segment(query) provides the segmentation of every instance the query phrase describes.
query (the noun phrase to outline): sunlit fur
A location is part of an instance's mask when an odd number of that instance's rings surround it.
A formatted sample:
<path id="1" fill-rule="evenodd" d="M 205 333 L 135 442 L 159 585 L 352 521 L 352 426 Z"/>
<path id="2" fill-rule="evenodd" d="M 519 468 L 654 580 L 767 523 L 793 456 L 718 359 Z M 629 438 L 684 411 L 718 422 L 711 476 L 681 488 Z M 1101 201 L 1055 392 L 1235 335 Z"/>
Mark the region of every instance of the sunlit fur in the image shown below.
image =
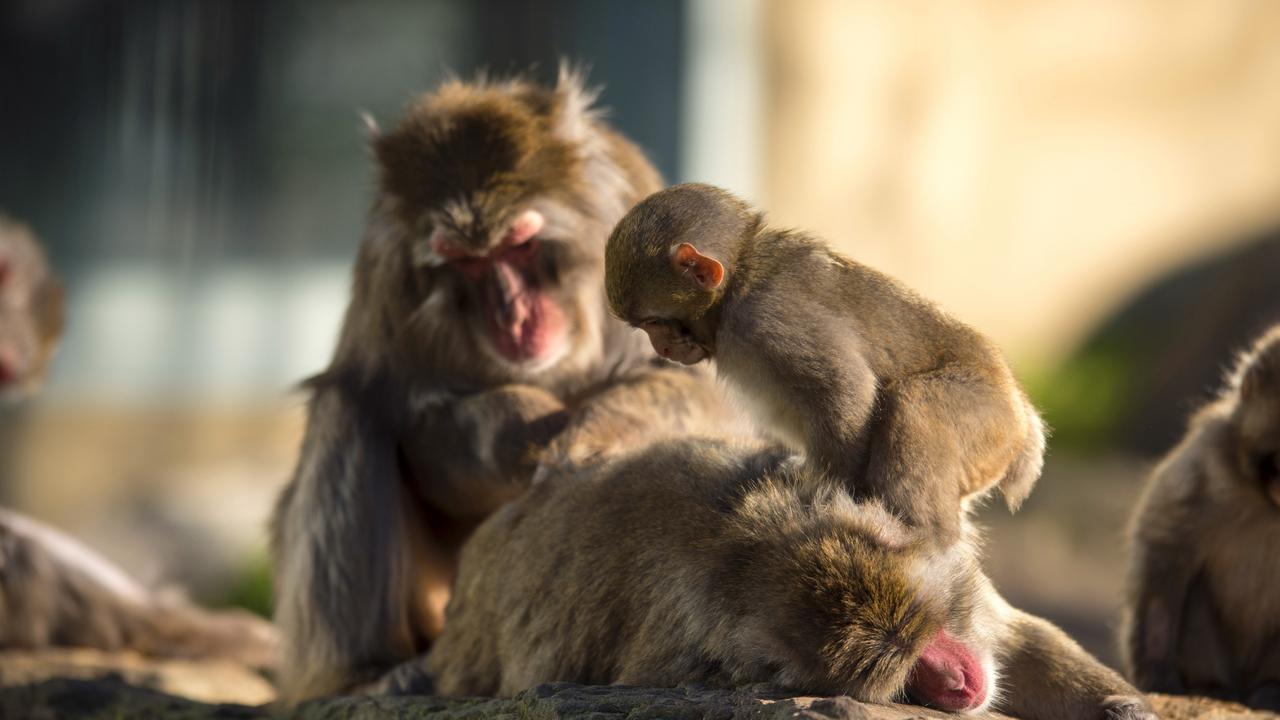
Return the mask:
<path id="1" fill-rule="evenodd" d="M 762 682 L 801 694 L 847 694 L 864 701 L 927 701 L 911 694 L 913 667 L 926 644 L 942 629 L 973 652 L 986 676 L 987 700 L 972 711 L 994 708 L 1031 720 L 1064 720 L 1085 717 L 1153 720 L 1149 705 L 1130 687 L 1050 624 L 1008 606 L 980 571 L 976 531 L 966 523 L 962 540 L 939 552 L 918 541 L 915 533 L 875 503 L 856 502 L 841 485 L 813 472 L 783 449 L 745 441 L 690 438 L 660 442 L 616 459 L 550 471 L 531 492 L 494 514 L 468 542 L 444 633 L 425 661 L 402 666 L 387 679 L 386 691 L 432 691 L 457 695 L 509 695 L 537 683 L 551 681 L 668 686 L 691 683 L 730 687 Z"/>

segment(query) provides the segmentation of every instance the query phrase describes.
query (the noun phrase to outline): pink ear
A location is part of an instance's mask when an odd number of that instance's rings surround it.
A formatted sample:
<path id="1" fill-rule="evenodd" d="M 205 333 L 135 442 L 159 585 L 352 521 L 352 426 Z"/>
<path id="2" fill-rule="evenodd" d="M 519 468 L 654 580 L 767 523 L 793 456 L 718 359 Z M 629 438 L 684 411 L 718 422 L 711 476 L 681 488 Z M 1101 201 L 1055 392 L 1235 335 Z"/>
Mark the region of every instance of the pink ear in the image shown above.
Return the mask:
<path id="1" fill-rule="evenodd" d="M 708 290 L 715 290 L 722 284 L 724 276 L 724 268 L 720 262 L 709 256 L 701 254 L 694 246 L 688 243 L 682 243 L 673 249 L 672 262 L 677 272 L 687 275 L 702 288 Z"/>

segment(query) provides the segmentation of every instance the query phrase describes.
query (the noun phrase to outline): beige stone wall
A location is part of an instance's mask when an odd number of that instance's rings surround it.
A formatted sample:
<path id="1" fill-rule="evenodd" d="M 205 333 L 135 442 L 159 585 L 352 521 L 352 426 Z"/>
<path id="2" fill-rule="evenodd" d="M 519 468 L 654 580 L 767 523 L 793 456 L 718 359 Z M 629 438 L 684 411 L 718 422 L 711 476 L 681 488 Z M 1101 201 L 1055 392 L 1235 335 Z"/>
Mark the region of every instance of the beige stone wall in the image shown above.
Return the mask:
<path id="1" fill-rule="evenodd" d="M 1132 1 L 1110 0 L 1042 0 L 1025 2 L 777 0 L 765 6 L 767 146 L 760 198 L 779 223 L 808 227 L 828 237 L 852 255 L 898 276 L 997 338 L 1018 361 L 1033 363 L 1056 360 L 1123 298 L 1170 269 L 1221 250 L 1250 228 L 1280 220 L 1280 3 L 1264 0 Z"/>

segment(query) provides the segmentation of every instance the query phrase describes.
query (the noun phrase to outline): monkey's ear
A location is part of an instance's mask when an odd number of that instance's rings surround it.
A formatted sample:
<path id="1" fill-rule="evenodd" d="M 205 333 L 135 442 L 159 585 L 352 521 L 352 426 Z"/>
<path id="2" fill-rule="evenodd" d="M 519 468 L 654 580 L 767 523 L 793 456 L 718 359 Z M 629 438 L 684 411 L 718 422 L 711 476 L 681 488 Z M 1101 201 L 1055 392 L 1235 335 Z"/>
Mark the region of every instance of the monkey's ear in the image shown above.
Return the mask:
<path id="1" fill-rule="evenodd" d="M 719 261 L 701 253 L 692 245 L 688 243 L 681 243 L 672 250 L 671 258 L 673 267 L 678 273 L 689 277 L 702 288 L 706 290 L 714 290 L 720 287 L 724 278 L 724 267 Z"/>

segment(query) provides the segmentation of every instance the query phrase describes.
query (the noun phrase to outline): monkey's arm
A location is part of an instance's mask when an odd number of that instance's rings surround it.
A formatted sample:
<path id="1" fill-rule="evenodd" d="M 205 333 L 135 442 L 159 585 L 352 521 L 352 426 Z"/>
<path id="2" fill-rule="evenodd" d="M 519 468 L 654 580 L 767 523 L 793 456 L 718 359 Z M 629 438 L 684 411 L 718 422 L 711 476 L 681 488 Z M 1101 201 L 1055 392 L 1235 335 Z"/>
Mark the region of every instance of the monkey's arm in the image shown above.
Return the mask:
<path id="1" fill-rule="evenodd" d="M 481 519 L 525 490 L 545 448 L 564 428 L 569 416 L 562 402 L 548 392 L 534 386 L 506 385 L 462 397 L 445 404 L 425 408 L 405 432 L 400 447 L 412 476 L 415 494 L 434 510 L 448 516 Z"/>
<path id="2" fill-rule="evenodd" d="M 283 702 L 289 703 L 343 689 L 366 677 L 372 669 L 384 667 L 415 652 L 415 634 L 410 615 L 414 547 L 403 511 L 410 506 L 397 466 L 394 431 L 357 403 L 357 394 L 339 385 L 320 387 L 310 402 L 307 428 L 295 477 L 280 497 L 273 520 L 273 552 L 275 564 L 276 622 L 282 634 L 282 660 L 278 680 Z"/>
<path id="3" fill-rule="evenodd" d="M 735 425 L 735 421 L 709 373 L 697 368 L 679 368 L 668 365 L 648 365 L 579 399 L 570 415 L 565 431 L 552 442 L 542 457 L 541 466 L 545 471 L 555 467 L 581 465 L 636 448 L 657 439 L 726 432 Z"/>
<path id="4" fill-rule="evenodd" d="M 1176 463 L 1160 469 L 1140 504 L 1135 518 L 1128 584 L 1128 596 L 1122 646 L 1130 679 L 1142 690 L 1177 693 L 1185 689 L 1178 667 L 1179 646 L 1190 587 L 1200 569 L 1195 549 L 1187 547 L 1183 537 L 1199 537 L 1199 523 L 1191 509 L 1197 505 L 1186 495 L 1193 490 L 1188 484 L 1176 482 L 1191 477 L 1189 468 L 1176 467 Z"/>
<path id="5" fill-rule="evenodd" d="M 830 318 L 790 306 L 781 287 L 722 317 L 715 356 L 718 369 L 760 412 L 762 425 L 778 432 L 784 440 L 803 449 L 808 464 L 851 485 L 852 490 L 865 495 L 861 482 L 865 469 L 869 425 L 876 405 L 878 382 L 865 357 L 858 336 Z"/>
<path id="6" fill-rule="evenodd" d="M 1057 628 L 1045 620 L 1012 608 L 1000 601 L 1004 618 L 999 645 L 1003 675 L 999 682 L 1000 693 L 996 709 L 1016 717 L 1038 720 L 1072 720 L 1092 718 L 1099 720 L 1157 720 L 1157 716 L 1145 698 L 1117 673 L 1103 665 Z"/>
<path id="7" fill-rule="evenodd" d="M 1123 646 L 1129 676 L 1137 686 L 1146 691 L 1176 693 L 1186 690 L 1178 668 L 1181 634 L 1188 594 L 1195 572 L 1187 549 L 1179 546 L 1147 544 L 1134 549 L 1130 596 Z"/>

